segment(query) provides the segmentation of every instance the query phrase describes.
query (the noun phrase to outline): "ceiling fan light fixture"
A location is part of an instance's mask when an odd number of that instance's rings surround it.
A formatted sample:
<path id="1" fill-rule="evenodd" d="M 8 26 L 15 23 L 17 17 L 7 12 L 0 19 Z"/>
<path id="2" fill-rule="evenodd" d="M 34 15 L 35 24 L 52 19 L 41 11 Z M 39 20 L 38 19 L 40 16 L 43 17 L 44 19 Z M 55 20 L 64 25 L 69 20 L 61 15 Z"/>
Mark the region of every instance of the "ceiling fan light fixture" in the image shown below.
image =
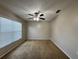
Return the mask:
<path id="1" fill-rule="evenodd" d="M 39 18 L 35 18 L 37 17 L 33 18 L 34 21 L 39 21 Z"/>
<path id="2" fill-rule="evenodd" d="M 41 14 L 39 10 L 38 12 L 36 12 L 33 14 L 27 14 L 34 17 L 31 18 L 35 21 L 45 20 L 44 16 L 43 18 L 44 14 L 42 12 Z"/>

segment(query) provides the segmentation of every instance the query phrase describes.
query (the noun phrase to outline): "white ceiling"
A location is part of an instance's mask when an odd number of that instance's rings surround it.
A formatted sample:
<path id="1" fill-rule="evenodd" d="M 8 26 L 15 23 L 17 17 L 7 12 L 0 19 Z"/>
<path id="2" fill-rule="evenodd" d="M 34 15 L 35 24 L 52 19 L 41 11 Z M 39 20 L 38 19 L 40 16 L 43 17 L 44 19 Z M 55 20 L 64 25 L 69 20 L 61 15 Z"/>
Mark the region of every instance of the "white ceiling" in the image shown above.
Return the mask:
<path id="1" fill-rule="evenodd" d="M 6 7 L 16 14 L 17 15 L 23 18 L 28 21 L 32 21 L 30 19 L 26 19 L 30 17 L 26 14 L 31 13 L 31 14 L 34 13 L 36 11 L 42 11 L 40 12 L 45 14 L 46 21 L 48 21 L 52 19 L 52 18 L 56 16 L 55 12 L 57 12 L 55 11 L 59 9 L 62 10 L 66 8 L 67 8 L 68 5 L 72 3 L 70 2 L 73 0 L 0 0 L 0 4 L 4 5 Z"/>

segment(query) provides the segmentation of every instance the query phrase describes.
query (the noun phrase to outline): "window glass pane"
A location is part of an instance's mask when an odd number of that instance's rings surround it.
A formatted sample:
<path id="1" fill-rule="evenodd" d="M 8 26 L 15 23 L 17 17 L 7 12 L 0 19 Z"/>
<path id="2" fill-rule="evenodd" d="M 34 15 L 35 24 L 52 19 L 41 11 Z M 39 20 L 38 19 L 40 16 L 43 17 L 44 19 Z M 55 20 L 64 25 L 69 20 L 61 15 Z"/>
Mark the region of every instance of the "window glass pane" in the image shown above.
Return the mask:
<path id="1" fill-rule="evenodd" d="M 1 48 L 15 41 L 20 39 L 22 36 L 22 24 L 18 22 L 13 21 L 2 17 L 0 17 L 0 48 Z"/>

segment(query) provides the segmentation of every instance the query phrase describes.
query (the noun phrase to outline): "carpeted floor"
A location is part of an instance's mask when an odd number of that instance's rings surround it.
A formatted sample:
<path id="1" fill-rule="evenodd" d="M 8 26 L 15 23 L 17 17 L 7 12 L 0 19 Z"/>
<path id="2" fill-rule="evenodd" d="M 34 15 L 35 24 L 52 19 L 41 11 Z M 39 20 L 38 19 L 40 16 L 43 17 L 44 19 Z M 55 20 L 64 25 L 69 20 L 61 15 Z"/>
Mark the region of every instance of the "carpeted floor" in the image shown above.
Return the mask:
<path id="1" fill-rule="evenodd" d="M 48 41 L 27 41 L 13 51 L 2 58 L 3 59 L 69 59 L 66 55 L 59 50 L 52 42 L 47 40 Z"/>

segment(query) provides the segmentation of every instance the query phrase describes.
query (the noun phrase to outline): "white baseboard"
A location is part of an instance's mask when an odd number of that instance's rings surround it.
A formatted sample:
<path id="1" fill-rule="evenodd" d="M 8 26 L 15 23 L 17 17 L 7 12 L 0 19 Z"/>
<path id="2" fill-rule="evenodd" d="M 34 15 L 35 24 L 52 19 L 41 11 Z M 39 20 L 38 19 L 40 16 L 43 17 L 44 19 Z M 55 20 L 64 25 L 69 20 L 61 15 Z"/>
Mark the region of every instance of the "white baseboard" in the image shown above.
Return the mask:
<path id="1" fill-rule="evenodd" d="M 66 53 L 66 51 L 60 46 L 61 45 L 57 43 L 58 41 L 51 40 L 61 51 L 71 59 L 73 59 L 68 55 L 70 54 Z"/>

